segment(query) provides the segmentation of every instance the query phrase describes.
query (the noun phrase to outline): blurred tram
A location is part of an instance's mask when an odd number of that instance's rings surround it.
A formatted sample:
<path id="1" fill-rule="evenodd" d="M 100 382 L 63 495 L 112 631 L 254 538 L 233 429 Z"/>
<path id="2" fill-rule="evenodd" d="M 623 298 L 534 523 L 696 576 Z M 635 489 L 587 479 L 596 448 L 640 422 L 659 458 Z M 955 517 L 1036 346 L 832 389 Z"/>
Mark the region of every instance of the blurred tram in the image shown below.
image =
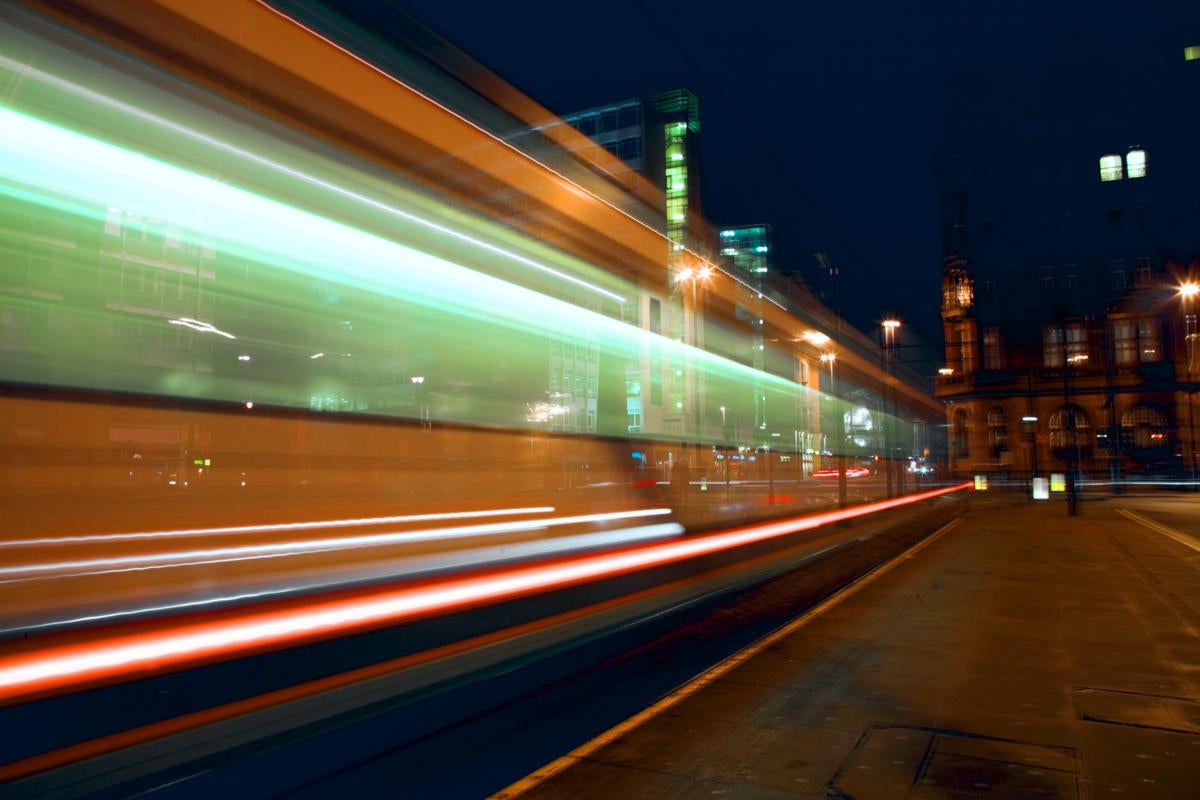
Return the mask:
<path id="1" fill-rule="evenodd" d="M 815 413 L 798 383 L 668 338 L 651 329 L 649 308 L 670 293 L 663 267 L 669 242 L 636 211 L 601 198 L 263 4 L 242 2 L 236 15 L 204 3 L 164 2 L 36 2 L 0 8 L 0 402 L 0 487 L 8 537 L 226 524 L 405 511 L 539 505 L 597 509 L 672 506 L 693 525 L 776 514 L 777 481 L 801 482 L 801 437 Z M 747 395 L 750 385 L 762 403 L 784 411 L 792 453 L 749 450 L 732 468 L 724 397 Z M 696 409 L 657 426 L 630 411 L 658 389 L 654 373 L 675 362 L 703 392 Z"/>

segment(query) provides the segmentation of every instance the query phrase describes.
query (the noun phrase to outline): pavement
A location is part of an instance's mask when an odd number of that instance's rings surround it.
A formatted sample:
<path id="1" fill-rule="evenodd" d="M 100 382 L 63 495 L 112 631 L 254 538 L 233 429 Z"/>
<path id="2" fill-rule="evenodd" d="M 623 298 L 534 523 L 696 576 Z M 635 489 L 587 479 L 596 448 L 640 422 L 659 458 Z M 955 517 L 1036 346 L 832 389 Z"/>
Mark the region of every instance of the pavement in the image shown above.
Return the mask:
<path id="1" fill-rule="evenodd" d="M 975 494 L 965 515 L 910 553 L 663 698 L 656 705 L 501 792 L 495 798 L 705 798 L 906 800 L 1072 798 L 1200 799 L 1200 494 L 1170 499 L 1168 513 L 1159 514 L 1156 498 L 1088 500 L 1076 516 L 1067 516 L 1065 503 Z"/>

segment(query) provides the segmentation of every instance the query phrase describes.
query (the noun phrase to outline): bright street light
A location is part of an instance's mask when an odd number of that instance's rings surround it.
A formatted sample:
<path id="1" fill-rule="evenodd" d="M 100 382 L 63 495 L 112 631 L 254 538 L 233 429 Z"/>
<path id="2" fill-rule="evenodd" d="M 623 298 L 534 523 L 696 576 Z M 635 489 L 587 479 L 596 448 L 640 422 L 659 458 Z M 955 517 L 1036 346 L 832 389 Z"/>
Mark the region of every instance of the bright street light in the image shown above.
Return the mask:
<path id="1" fill-rule="evenodd" d="M 1191 476 L 1194 483 L 1197 479 L 1196 434 L 1194 401 L 1192 384 L 1196 342 L 1198 336 L 1197 327 L 1197 316 L 1191 301 L 1200 293 L 1200 285 L 1194 281 L 1188 281 L 1179 286 L 1179 294 L 1183 302 L 1184 319 L 1185 369 L 1187 385 L 1187 398 L 1189 421 L 1189 439 Z"/>

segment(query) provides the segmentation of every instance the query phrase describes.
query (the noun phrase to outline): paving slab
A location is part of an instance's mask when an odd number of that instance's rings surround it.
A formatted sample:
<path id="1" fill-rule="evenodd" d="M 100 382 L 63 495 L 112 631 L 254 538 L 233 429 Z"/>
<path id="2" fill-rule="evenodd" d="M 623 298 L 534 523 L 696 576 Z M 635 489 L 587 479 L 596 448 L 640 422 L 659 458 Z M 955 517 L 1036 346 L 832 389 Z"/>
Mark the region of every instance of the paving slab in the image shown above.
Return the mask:
<path id="1" fill-rule="evenodd" d="M 841 798 L 903 800 L 1131 797 L 1141 800 L 1200 798 L 1200 544 L 1188 530 L 1174 537 L 1121 512 L 1121 501 L 1083 503 L 1080 516 L 1066 516 L 1064 505 L 1009 498 L 977 498 L 955 526 L 832 606 L 794 622 L 709 678 L 685 688 L 634 723 L 600 738 L 497 797 L 552 798 Z"/>

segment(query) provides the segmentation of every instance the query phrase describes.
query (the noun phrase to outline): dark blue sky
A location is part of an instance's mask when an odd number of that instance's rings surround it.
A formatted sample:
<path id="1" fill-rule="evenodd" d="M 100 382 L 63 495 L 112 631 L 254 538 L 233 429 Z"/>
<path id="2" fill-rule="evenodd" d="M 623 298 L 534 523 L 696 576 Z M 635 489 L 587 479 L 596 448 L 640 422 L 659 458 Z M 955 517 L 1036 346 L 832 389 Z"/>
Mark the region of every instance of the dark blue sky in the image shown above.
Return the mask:
<path id="1" fill-rule="evenodd" d="M 939 296 L 941 261 L 937 207 L 929 164 L 939 125 L 944 76 L 961 67 L 1045 62 L 1106 54 L 1119 59 L 1128 47 L 1154 46 L 1179 59 L 1186 44 L 1200 44 L 1200 12 L 1175 2 L 1069 2 L 1018 0 L 992 4 L 945 0 L 901 4 L 871 0 L 849 3 L 714 2 L 594 4 L 549 0 L 447 3 L 442 0 L 406 0 L 398 4 L 550 110 L 560 113 L 682 86 L 697 92 L 702 101 L 706 214 L 716 225 L 767 222 L 775 227 L 780 268 L 797 270 L 814 284 L 820 282 L 811 253 L 823 251 L 841 272 L 841 313 L 854 325 L 869 331 L 884 314 L 899 314 L 935 346 L 940 345 Z"/>

